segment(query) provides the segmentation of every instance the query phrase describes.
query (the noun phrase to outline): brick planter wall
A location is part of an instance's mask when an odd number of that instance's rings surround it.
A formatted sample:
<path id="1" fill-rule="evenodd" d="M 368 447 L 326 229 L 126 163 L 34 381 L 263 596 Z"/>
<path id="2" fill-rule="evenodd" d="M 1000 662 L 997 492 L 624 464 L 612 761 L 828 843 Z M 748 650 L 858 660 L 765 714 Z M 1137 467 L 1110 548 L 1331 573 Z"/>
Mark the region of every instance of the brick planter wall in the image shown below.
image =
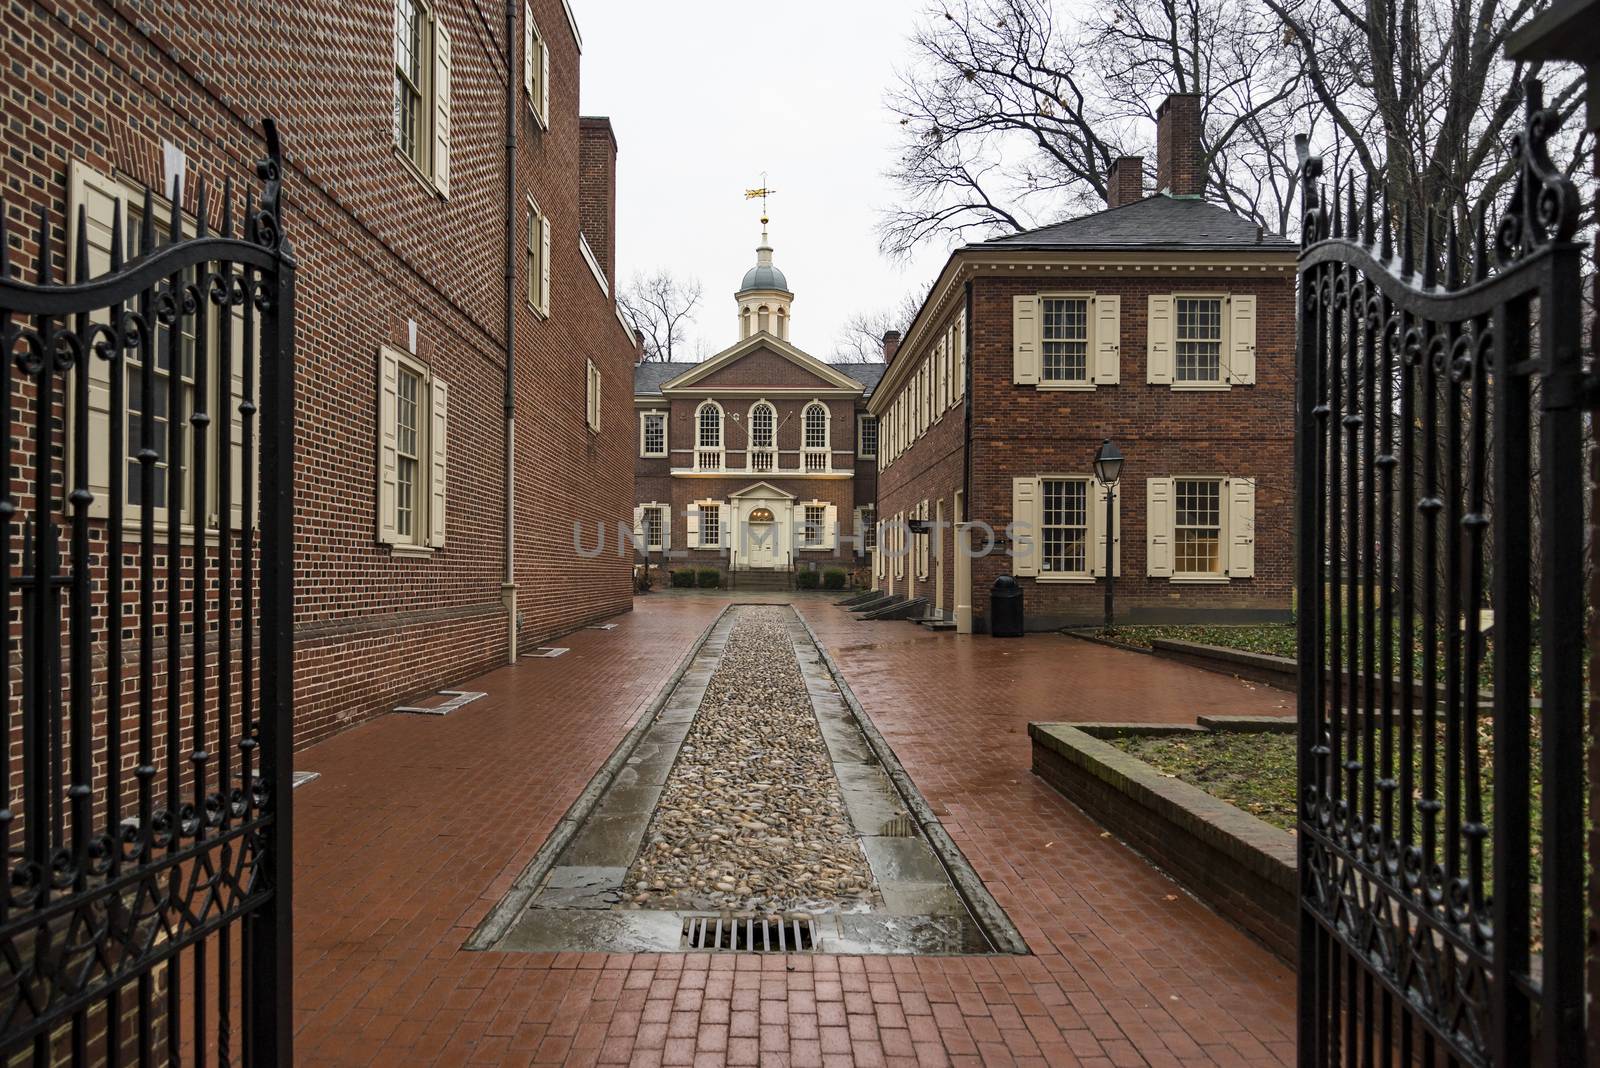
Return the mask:
<path id="1" fill-rule="evenodd" d="M 1229 921 L 1247 931 L 1288 962 L 1295 960 L 1298 912 L 1295 842 L 1294 837 L 1187 783 L 1165 777 L 1149 765 L 1088 733 L 1095 725 L 1029 723 L 1034 772 L 1107 829 L 1160 866 Z M 1176 732 L 1192 732 L 1198 728 L 1168 728 Z"/>

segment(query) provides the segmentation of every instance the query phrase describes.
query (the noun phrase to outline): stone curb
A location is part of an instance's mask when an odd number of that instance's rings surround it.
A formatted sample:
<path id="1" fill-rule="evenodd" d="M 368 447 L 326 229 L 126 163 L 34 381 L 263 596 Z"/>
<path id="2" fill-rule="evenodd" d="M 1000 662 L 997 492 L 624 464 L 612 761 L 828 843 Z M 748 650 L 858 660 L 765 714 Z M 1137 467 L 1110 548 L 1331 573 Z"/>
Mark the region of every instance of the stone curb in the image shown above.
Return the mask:
<path id="1" fill-rule="evenodd" d="M 657 719 L 672 693 L 716 628 L 737 604 L 729 602 L 710 622 L 690 646 L 673 670 L 650 698 L 645 710 L 548 835 L 539 850 L 517 878 L 508 892 L 490 911 L 469 937 L 463 948 L 473 951 L 491 950 L 503 938 L 523 912 L 556 861 L 603 799 L 608 788 Z"/>
<path id="2" fill-rule="evenodd" d="M 800 620 L 873 753 L 888 776 L 972 915 L 998 950 L 1004 953 L 1026 955 L 1031 953 L 1024 938 L 1001 906 L 983 883 L 954 840 L 950 837 L 856 697 L 831 654 L 802 614 L 796 611 L 795 616 Z"/>

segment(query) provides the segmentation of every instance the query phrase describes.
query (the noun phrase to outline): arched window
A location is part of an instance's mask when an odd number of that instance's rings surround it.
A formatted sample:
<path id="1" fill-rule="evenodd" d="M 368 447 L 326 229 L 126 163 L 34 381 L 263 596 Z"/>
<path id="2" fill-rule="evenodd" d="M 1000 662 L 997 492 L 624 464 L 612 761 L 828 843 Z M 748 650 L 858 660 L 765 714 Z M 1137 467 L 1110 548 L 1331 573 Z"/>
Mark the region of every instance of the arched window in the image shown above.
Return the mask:
<path id="1" fill-rule="evenodd" d="M 761 306 L 758 311 L 758 330 L 765 332 L 770 332 L 770 314 L 767 306 Z"/>
<path id="2" fill-rule="evenodd" d="M 803 456 L 804 470 L 811 472 L 828 470 L 830 466 L 829 435 L 829 415 L 827 407 L 820 402 L 813 401 L 806 406 L 803 415 Z"/>
<path id="3" fill-rule="evenodd" d="M 769 472 L 776 468 L 775 429 L 776 423 L 775 410 L 769 402 L 759 401 L 751 409 L 749 419 L 749 466 L 752 471 Z"/>
<path id="4" fill-rule="evenodd" d="M 702 469 L 718 470 L 722 468 L 723 450 L 723 411 L 714 401 L 707 401 L 698 408 L 696 421 L 697 433 L 696 466 Z"/>
<path id="5" fill-rule="evenodd" d="M 777 312 L 778 336 L 783 339 L 787 339 L 788 335 L 788 317 L 785 309 L 779 308 Z"/>
<path id="6" fill-rule="evenodd" d="M 743 308 L 741 315 L 741 338 L 749 337 L 751 333 L 751 309 L 747 306 Z"/>

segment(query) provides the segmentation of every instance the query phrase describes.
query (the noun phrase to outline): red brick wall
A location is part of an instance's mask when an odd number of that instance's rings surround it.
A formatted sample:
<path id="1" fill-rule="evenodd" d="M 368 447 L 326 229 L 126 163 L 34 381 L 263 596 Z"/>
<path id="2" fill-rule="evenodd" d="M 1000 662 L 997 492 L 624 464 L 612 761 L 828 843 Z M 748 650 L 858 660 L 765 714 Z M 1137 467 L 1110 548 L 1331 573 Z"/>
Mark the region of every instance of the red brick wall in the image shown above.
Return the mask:
<path id="1" fill-rule="evenodd" d="M 504 60 L 498 36 L 503 25 L 454 0 L 434 4 L 453 39 L 451 193 L 445 200 L 420 181 L 389 145 L 392 11 L 311 0 L 242 27 L 234 6 L 162 8 L 152 28 L 150 10 L 126 4 L 70 0 L 49 10 L 10 6 L 0 13 L 0 39 L 27 43 L 21 78 L 9 78 L 0 94 L 6 142 L 29 148 L 0 158 L 0 175 L 13 228 L 41 203 L 65 227 L 67 162 L 76 156 L 104 173 L 158 184 L 163 139 L 187 153 L 190 190 L 202 174 L 217 188 L 230 175 L 241 199 L 263 150 L 255 123 L 263 113 L 278 118 L 286 155 L 286 229 L 299 261 L 296 537 L 297 741 L 302 744 L 504 661 L 502 470 Z M 582 562 L 572 550 L 566 515 L 625 517 L 631 492 L 631 343 L 577 252 L 577 51 L 559 0 L 535 4 L 552 51 L 555 123 L 519 160 L 519 189 L 530 189 L 557 222 L 554 318 L 538 326 L 518 318 L 520 552 L 529 563 L 519 576 L 529 632 L 547 634 L 629 607 L 628 565 Z M 399 558 L 376 542 L 376 360 L 380 343 L 408 348 L 411 320 L 416 322 L 417 356 L 450 385 L 447 544 L 427 558 Z M 584 358 L 593 355 L 607 376 L 607 440 L 595 443 L 584 430 Z"/>

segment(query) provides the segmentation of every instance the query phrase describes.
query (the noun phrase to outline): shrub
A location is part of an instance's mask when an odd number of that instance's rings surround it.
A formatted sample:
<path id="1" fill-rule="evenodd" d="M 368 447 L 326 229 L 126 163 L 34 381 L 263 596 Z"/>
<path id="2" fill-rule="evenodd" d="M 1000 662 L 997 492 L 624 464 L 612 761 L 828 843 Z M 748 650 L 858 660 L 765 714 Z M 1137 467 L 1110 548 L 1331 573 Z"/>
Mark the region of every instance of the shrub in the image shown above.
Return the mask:
<path id="1" fill-rule="evenodd" d="M 718 588 L 721 582 L 721 571 L 716 568 L 699 568 L 697 574 L 697 587 L 704 589 L 713 589 Z"/>
<path id="2" fill-rule="evenodd" d="M 828 590 L 844 590 L 847 580 L 847 573 L 841 568 L 831 568 L 823 573 L 823 587 Z"/>
<path id="3" fill-rule="evenodd" d="M 817 589 L 819 584 L 819 573 L 814 570 L 802 570 L 795 573 L 796 585 L 798 589 L 807 590 Z"/>
<path id="4" fill-rule="evenodd" d="M 676 588 L 694 588 L 697 573 L 692 569 L 682 569 L 671 572 L 671 587 Z"/>

